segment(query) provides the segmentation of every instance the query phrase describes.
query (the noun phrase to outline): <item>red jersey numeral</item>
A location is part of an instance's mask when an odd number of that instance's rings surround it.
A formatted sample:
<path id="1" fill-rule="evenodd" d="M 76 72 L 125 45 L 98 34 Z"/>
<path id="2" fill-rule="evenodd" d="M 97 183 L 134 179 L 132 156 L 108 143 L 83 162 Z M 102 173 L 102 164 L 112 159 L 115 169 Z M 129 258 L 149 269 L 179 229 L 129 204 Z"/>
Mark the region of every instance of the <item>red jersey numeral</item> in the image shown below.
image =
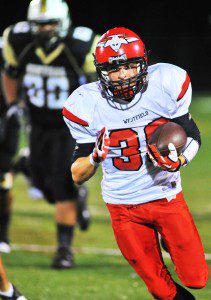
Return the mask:
<path id="1" fill-rule="evenodd" d="M 139 170 L 142 165 L 141 151 L 139 150 L 140 146 L 139 140 L 137 132 L 131 129 L 124 129 L 120 130 L 110 131 L 110 147 L 121 147 L 121 156 L 125 156 L 123 158 L 117 157 L 113 158 L 113 164 L 116 168 L 120 170 L 131 171 L 135 171 Z"/>
<path id="2" fill-rule="evenodd" d="M 146 138 L 146 142 L 148 142 L 152 133 L 161 125 L 162 125 L 166 123 L 170 121 L 169 120 L 163 117 L 159 118 L 153 121 L 146 126 L 145 126 L 144 130 Z"/>

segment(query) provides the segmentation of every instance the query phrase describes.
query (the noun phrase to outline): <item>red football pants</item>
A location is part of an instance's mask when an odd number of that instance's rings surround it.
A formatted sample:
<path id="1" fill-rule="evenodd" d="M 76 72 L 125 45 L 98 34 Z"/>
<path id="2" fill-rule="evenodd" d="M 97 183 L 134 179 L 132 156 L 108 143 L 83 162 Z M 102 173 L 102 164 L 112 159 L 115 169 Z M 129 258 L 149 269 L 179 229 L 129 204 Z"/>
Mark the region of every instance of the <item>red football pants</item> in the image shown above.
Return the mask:
<path id="1" fill-rule="evenodd" d="M 165 198 L 144 204 L 135 205 L 107 204 L 111 217 L 112 225 L 117 243 L 123 255 L 139 275 L 144 281 L 149 291 L 155 299 L 166 300 L 173 300 L 176 294 L 176 288 L 173 280 L 164 263 L 161 252 L 158 239 L 158 232 L 161 234 L 167 246 L 176 271 L 182 283 L 186 286 L 194 288 L 200 288 L 204 287 L 208 279 L 208 267 L 205 260 L 203 247 L 197 230 L 191 215 L 183 197 L 182 191 L 175 198 L 169 201 Z"/>

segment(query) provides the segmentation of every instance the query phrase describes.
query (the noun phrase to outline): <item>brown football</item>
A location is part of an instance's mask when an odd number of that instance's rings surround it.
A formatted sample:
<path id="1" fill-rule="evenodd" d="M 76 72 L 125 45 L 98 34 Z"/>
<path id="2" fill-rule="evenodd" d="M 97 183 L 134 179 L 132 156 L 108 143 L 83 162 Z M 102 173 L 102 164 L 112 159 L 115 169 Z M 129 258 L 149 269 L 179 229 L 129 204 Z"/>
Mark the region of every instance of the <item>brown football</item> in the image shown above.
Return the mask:
<path id="1" fill-rule="evenodd" d="M 185 131 L 183 127 L 176 123 L 172 122 L 168 122 L 159 126 L 151 135 L 149 139 L 148 144 L 155 144 L 160 152 L 163 156 L 167 156 L 169 153 L 168 145 L 169 143 L 173 143 L 177 149 L 177 153 L 180 154 L 183 148 L 187 141 L 187 136 Z"/>

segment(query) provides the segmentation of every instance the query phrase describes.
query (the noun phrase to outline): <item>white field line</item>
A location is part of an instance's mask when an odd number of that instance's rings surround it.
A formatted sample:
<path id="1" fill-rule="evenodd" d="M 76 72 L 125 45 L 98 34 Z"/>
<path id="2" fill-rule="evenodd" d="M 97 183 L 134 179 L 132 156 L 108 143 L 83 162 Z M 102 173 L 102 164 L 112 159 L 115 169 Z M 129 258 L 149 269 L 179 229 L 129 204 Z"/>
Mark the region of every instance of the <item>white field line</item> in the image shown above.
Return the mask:
<path id="1" fill-rule="evenodd" d="M 122 255 L 120 251 L 117 249 L 102 248 L 88 247 L 73 247 L 73 251 L 76 253 L 93 254 L 95 254 L 100 255 L 98 254 L 105 255 L 116 256 L 120 256 Z M 32 245 L 34 244 L 12 244 L 12 250 L 20 251 L 39 252 L 43 252 L 47 253 L 55 251 L 56 247 L 54 246 Z M 209 253 L 205 253 L 205 257 L 207 261 L 210 261 L 211 259 L 211 254 Z M 168 253 L 164 252 L 162 252 L 163 257 L 166 258 L 170 259 L 170 257 Z"/>

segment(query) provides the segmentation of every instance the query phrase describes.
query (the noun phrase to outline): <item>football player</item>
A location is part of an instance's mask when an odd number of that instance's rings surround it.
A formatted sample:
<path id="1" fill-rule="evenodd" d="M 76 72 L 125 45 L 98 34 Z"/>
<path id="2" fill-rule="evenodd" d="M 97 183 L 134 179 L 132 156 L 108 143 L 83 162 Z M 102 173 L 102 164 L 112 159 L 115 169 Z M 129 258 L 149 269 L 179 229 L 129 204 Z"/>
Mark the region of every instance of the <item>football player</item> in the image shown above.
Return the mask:
<path id="1" fill-rule="evenodd" d="M 5 300 L 26 300 L 26 299 L 18 289 L 8 280 L 4 266 L 2 260 L 1 255 L 0 257 L 0 299 Z"/>
<path id="2" fill-rule="evenodd" d="M 6 253 L 10 252 L 9 236 L 8 232 L 11 214 L 12 197 L 11 190 L 13 183 L 13 174 L 12 170 L 13 162 L 13 158 L 17 150 L 20 124 L 19 119 L 19 112 L 18 107 L 8 108 L 6 105 L 5 100 L 3 96 L 2 90 L 0 88 L 0 252 Z M 23 300 L 27 300 L 8 279 L 6 273 L 1 256 L 0 254 L 0 299 Z M 0 73 L 3 67 L 2 50 L 2 38 L 0 38 Z"/>
<path id="3" fill-rule="evenodd" d="M 137 34 L 126 28 L 113 28 L 102 35 L 96 47 L 94 63 L 99 77 L 98 81 L 81 86 L 72 93 L 66 102 L 63 109 L 64 119 L 72 135 L 77 140 L 77 147 L 73 156 L 74 161 L 71 168 L 73 179 L 77 184 L 81 184 L 90 179 L 95 173 L 101 163 L 103 171 L 102 190 L 103 197 L 111 216 L 112 225 L 117 243 L 123 255 L 143 280 L 154 299 L 170 300 L 175 299 L 196 299 L 189 291 L 174 281 L 163 261 L 158 237 L 158 233 L 162 236 L 170 254 L 177 273 L 183 285 L 195 289 L 203 288 L 206 284 L 208 277 L 208 268 L 205 260 L 203 247 L 193 220 L 183 196 L 179 169 L 189 164 L 196 154 L 201 142 L 198 128 L 188 112 L 191 99 L 191 86 L 190 79 L 186 71 L 175 65 L 164 63 L 158 63 L 148 67 L 148 55 L 143 42 Z M 164 158 L 153 145 L 148 145 L 148 141 L 151 134 L 158 126 L 170 120 L 179 124 L 186 130 L 188 140 L 182 153 L 178 157 L 174 144 L 169 144 L 170 154 Z"/>
<path id="4" fill-rule="evenodd" d="M 19 116 L 19 108 L 15 105 L 12 107 L 7 107 L 5 101 L 2 91 L 0 87 L 0 252 L 9 253 L 11 249 L 10 250 L 9 237 L 9 227 L 11 215 L 12 205 L 12 195 L 11 190 L 13 183 L 13 174 L 12 169 L 14 156 L 17 150 L 20 125 Z M 2 47 L 2 40 L 0 37 L 0 74 L 3 68 Z"/>
<path id="5" fill-rule="evenodd" d="M 72 26 L 67 3 L 62 0 L 32 0 L 29 6 L 27 16 L 27 21 L 17 23 L 6 28 L 3 34 L 4 43 L 3 52 L 6 61 L 3 79 L 3 84 L 8 104 L 16 103 L 20 97 L 26 101 L 30 120 L 30 169 L 33 185 L 42 191 L 46 199 L 51 203 L 56 203 L 55 219 L 57 230 L 58 247 L 52 264 L 53 268 L 64 269 L 73 267 L 73 257 L 71 249 L 75 226 L 77 219 L 81 229 L 86 230 L 89 224 L 90 216 L 86 204 L 87 192 L 86 186 L 78 187 L 74 184 L 69 170 L 73 151 L 75 147 L 75 140 L 70 136 L 62 117 L 62 107 L 69 94 L 77 87 L 97 75 L 92 63 L 92 53 L 98 37 L 90 28 Z"/>

